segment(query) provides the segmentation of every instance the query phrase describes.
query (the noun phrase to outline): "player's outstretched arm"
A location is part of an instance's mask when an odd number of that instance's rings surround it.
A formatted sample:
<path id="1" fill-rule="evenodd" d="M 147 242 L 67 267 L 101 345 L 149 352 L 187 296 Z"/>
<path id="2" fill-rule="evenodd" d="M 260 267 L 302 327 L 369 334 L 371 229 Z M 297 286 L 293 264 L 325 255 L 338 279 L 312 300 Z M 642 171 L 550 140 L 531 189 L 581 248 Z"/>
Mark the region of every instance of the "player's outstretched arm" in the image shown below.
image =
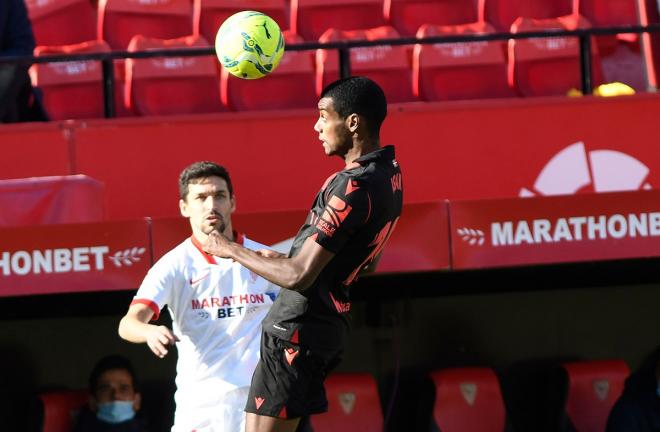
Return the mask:
<path id="1" fill-rule="evenodd" d="M 167 326 L 148 324 L 154 313 L 146 304 L 137 303 L 130 306 L 128 311 L 125 316 L 121 319 L 118 330 L 120 337 L 130 342 L 139 343 L 147 343 L 148 346 L 155 355 L 162 358 L 168 353 L 167 345 L 173 345 L 178 339 Z"/>
<path id="2" fill-rule="evenodd" d="M 312 238 L 308 238 L 297 255 L 291 258 L 271 257 L 255 252 L 229 240 L 221 234 L 214 231 L 209 236 L 203 248 L 206 252 L 224 258 L 230 258 L 240 263 L 245 267 L 253 271 L 269 281 L 283 288 L 298 291 L 303 291 L 311 285 L 323 269 L 334 256 L 332 252 L 325 249 L 317 243 Z"/>

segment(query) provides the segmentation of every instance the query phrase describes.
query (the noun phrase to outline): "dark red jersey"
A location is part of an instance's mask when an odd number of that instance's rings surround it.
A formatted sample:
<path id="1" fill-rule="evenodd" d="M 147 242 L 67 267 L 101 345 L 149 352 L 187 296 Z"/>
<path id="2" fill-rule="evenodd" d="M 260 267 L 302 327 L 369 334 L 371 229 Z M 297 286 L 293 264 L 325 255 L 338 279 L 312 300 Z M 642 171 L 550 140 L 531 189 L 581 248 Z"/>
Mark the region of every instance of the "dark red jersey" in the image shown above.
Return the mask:
<path id="1" fill-rule="evenodd" d="M 349 287 L 356 279 L 362 269 L 378 256 L 396 226 L 402 210 L 403 190 L 401 170 L 395 158 L 394 146 L 386 146 L 361 157 L 345 169 L 332 175 L 321 188 L 306 220 L 296 236 L 289 256 L 295 256 L 300 250 L 304 242 L 311 237 L 321 246 L 335 255 L 308 289 L 302 292 L 282 290 L 264 321 L 264 330 L 286 340 L 313 348 L 332 349 L 343 347 L 348 328 L 348 313 L 350 309 Z"/>

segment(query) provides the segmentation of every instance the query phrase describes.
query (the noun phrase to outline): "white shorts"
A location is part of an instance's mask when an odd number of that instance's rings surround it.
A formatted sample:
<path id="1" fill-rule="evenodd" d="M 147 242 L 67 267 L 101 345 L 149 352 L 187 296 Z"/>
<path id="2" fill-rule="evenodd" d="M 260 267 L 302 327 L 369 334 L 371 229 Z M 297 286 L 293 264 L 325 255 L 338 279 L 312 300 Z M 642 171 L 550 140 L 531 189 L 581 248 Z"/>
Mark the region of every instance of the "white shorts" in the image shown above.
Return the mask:
<path id="1" fill-rule="evenodd" d="M 249 387 L 242 387 L 226 393 L 202 407 L 197 407 L 193 409 L 185 409 L 189 407 L 181 407 L 177 406 L 174 423 L 171 432 L 243 432 L 245 429 L 245 414 L 244 410 L 248 395 Z M 212 395 L 209 400 L 213 399 Z"/>

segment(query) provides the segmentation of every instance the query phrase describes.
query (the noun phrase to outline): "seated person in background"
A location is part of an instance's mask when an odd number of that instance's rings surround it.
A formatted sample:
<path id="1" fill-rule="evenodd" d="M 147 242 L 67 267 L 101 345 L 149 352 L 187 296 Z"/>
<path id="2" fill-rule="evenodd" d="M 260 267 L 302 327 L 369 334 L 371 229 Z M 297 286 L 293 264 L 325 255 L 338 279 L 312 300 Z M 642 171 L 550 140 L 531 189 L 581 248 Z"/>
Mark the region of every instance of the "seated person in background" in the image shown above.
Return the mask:
<path id="1" fill-rule="evenodd" d="M 607 424 L 606 432 L 660 432 L 660 347 L 644 361 L 646 362 L 626 380 L 624 391 L 615 404 L 610 413 Z"/>
<path id="2" fill-rule="evenodd" d="M 32 55 L 35 46 L 35 42 L 30 21 L 24 0 L 0 0 L 0 57 Z M 31 89 L 28 73 L 28 65 L 6 63 L 0 65 L 0 123 L 9 122 L 16 122 L 21 120 L 22 111 L 27 110 L 28 100 Z"/>
<path id="3" fill-rule="evenodd" d="M 103 358 L 96 364 L 89 378 L 90 401 L 88 406 L 81 411 L 74 428 L 74 432 L 140 432 L 147 431 L 145 418 L 136 414 L 140 410 L 141 398 L 135 373 L 129 360 L 119 355 L 111 355 Z"/>

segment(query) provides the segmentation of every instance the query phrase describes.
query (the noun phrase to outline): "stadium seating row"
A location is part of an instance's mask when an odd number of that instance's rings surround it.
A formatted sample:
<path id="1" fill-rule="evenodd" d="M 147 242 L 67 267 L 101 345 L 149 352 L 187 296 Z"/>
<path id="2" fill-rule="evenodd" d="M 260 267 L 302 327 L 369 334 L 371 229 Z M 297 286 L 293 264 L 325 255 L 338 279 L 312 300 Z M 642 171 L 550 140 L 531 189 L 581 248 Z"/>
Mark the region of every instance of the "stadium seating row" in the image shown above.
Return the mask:
<path id="1" fill-rule="evenodd" d="M 431 420 L 436 430 L 458 432 L 503 432 L 510 423 L 502 394 L 498 377 L 492 369 L 483 367 L 441 369 L 430 374 L 435 393 Z M 569 422 L 574 430 L 585 432 L 603 432 L 610 410 L 623 390 L 625 380 L 629 373 L 628 366 L 622 360 L 603 360 L 566 363 L 562 365 L 564 391 L 560 403 L 561 418 L 558 422 Z M 355 431 L 364 432 L 383 432 L 384 422 L 376 381 L 371 375 L 364 373 L 335 373 L 326 380 L 326 391 L 329 404 L 327 413 L 311 417 L 312 429 L 317 432 Z M 70 432 L 72 414 L 84 404 L 87 398 L 86 390 L 42 393 L 40 397 L 43 408 L 44 432 Z"/>
<path id="2" fill-rule="evenodd" d="M 544 39 L 511 40 L 507 43 L 498 41 L 466 43 L 432 44 L 417 44 L 413 48 L 406 46 L 383 46 L 352 48 L 350 54 L 352 73 L 371 77 L 382 86 L 390 103 L 526 96 L 565 95 L 571 88 L 580 89 L 580 62 L 578 41 L 574 38 L 553 37 Z M 117 61 L 115 71 L 117 88 L 116 105 L 119 116 L 142 115 L 157 115 L 313 107 L 318 94 L 325 85 L 339 77 L 338 54 L 336 50 L 288 52 L 275 72 L 266 79 L 246 81 L 234 77 L 219 69 L 218 62 L 211 57 L 170 57 Z M 38 64 L 32 67 L 31 74 L 34 85 L 42 89 L 46 108 L 52 119 L 103 117 L 102 73 L 99 61 Z M 165 40 L 134 36 L 127 49 L 132 52 L 159 49 L 209 46 L 203 38 L 194 36 Z M 393 27 L 383 26 L 372 29 L 345 31 L 330 28 L 321 36 L 320 41 L 393 39 L 399 36 Z M 519 18 L 512 27 L 514 32 L 544 29 L 572 29 L 588 25 L 580 17 L 570 16 L 539 20 Z M 475 34 L 493 31 L 486 22 L 459 26 L 423 25 L 417 34 L 421 38 L 440 35 Z M 98 40 L 75 45 L 37 48 L 36 54 L 109 52 L 110 48 L 105 42 Z M 593 79 L 596 84 L 604 82 L 597 54 L 593 63 Z M 288 31 L 284 33 L 288 43 L 300 42 L 299 36 Z"/>
<path id="3" fill-rule="evenodd" d="M 106 41 L 112 49 L 125 49 L 135 34 L 167 39 L 195 34 L 213 41 L 218 26 L 230 15 L 241 10 L 254 9 L 268 14 L 280 24 L 283 29 L 289 29 L 298 34 L 305 40 L 316 41 L 329 28 L 344 30 L 362 29 L 391 25 L 403 36 L 414 36 L 422 24 L 456 25 L 487 21 L 498 31 L 507 31 L 518 17 L 540 19 L 579 14 L 596 26 L 630 25 L 640 23 L 635 0 L 608 1 L 604 0 L 468 0 L 458 2 L 454 0 L 339 0 L 331 2 L 323 0 L 242 0 L 240 4 L 233 0 L 161 0 L 157 1 L 123 0 L 26 0 L 38 45 L 65 45 L 79 43 L 98 38 Z M 648 1 L 656 9 L 655 2 Z"/>
<path id="4" fill-rule="evenodd" d="M 500 31 L 522 32 L 536 30 L 585 28 L 594 25 L 618 25 L 640 23 L 634 0 L 611 2 L 600 0 L 581 0 L 575 3 L 567 0 L 542 1 L 482 0 L 459 2 L 444 0 L 344 0 L 327 4 L 313 0 L 252 0 L 240 5 L 265 11 L 287 27 L 287 43 L 300 43 L 304 38 L 326 42 L 351 39 L 392 39 L 413 34 L 420 38 L 445 35 L 484 34 Z M 391 102 L 432 101 L 521 96 L 561 95 L 580 87 L 579 51 L 576 38 L 548 38 L 502 42 L 488 42 L 418 45 L 414 47 L 386 46 L 351 49 L 352 73 L 370 76 L 383 86 Z M 275 74 L 267 80 L 246 83 L 227 76 L 208 57 L 115 61 L 117 84 L 116 104 L 118 116 L 172 114 L 311 107 L 324 84 L 339 76 L 337 52 L 320 50 L 315 53 L 289 52 Z M 159 2 L 131 0 L 100 0 L 97 8 L 88 0 L 28 0 L 28 6 L 39 45 L 35 55 L 74 52 L 107 52 L 114 49 L 137 51 L 153 48 L 201 46 L 213 40 L 215 30 L 224 19 L 239 8 L 233 0 L 163 0 Z M 103 117 L 100 64 L 92 62 L 37 65 L 32 70 L 33 83 L 43 89 L 46 108 L 53 119 Z M 643 55 L 637 35 L 598 36 L 592 66 L 594 83 L 621 81 L 638 90 L 646 89 Z M 89 26 L 98 11 L 98 26 Z"/>

